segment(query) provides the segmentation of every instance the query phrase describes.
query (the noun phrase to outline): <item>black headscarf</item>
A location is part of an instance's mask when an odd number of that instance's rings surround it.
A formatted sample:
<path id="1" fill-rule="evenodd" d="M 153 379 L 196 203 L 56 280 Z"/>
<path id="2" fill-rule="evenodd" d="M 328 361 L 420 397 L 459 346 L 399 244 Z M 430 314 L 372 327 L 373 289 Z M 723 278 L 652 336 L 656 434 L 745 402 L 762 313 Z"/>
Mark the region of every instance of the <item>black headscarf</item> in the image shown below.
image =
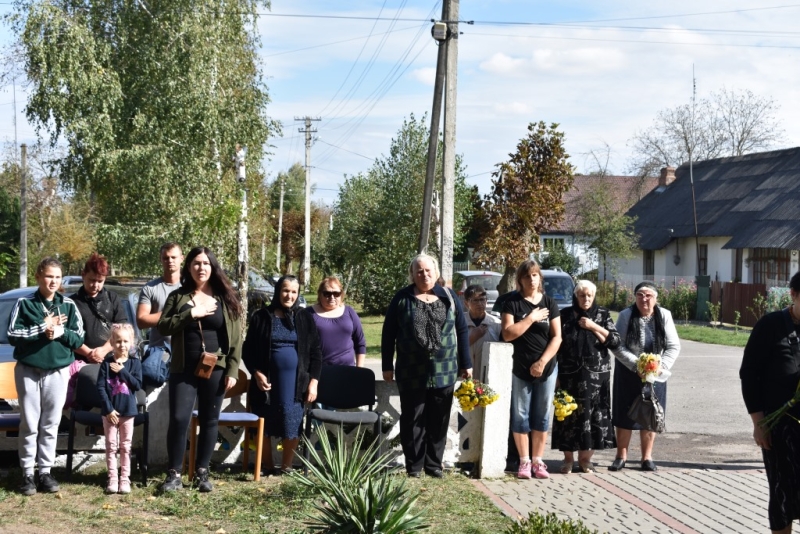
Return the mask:
<path id="1" fill-rule="evenodd" d="M 282 305 L 280 298 L 280 292 L 284 282 L 299 282 L 295 276 L 291 275 L 283 275 L 278 280 L 275 286 L 273 297 L 267 308 L 274 316 L 275 311 L 279 309 L 284 312 L 284 319 L 283 321 L 286 327 L 293 331 L 294 327 L 294 316 L 299 308 L 299 290 L 298 293 L 298 297 L 290 308 L 287 308 Z"/>
<path id="2" fill-rule="evenodd" d="M 586 317 L 593 321 L 597 316 L 599 307 L 595 297 L 589 310 L 584 310 L 580 305 L 576 296 L 573 292 L 570 320 L 574 320 L 575 324 L 571 332 L 572 337 L 571 344 L 575 353 L 569 356 L 575 360 L 574 364 L 583 364 L 583 360 L 592 357 L 598 340 L 592 332 L 579 326 L 578 322 L 582 317 Z M 567 323 L 562 316 L 562 325 Z"/>
<path id="3" fill-rule="evenodd" d="M 635 303 L 630 307 L 631 313 L 628 323 L 628 326 L 625 343 L 628 349 L 634 352 L 641 351 L 645 348 L 638 346 L 641 342 L 641 336 L 640 321 L 641 313 Z M 655 304 L 653 308 L 654 333 L 653 352 L 660 355 L 666 347 L 666 334 L 659 306 Z"/>

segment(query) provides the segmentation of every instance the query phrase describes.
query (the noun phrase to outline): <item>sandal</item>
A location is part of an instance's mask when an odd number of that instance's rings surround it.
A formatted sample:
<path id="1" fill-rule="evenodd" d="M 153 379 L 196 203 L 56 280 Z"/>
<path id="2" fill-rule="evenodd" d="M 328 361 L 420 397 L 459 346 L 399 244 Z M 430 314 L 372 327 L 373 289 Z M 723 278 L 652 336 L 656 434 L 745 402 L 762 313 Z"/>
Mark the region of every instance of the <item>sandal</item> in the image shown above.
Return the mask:
<path id="1" fill-rule="evenodd" d="M 572 473 L 573 469 L 573 461 L 564 460 L 561 465 L 560 468 L 560 473 L 566 475 Z"/>
<path id="2" fill-rule="evenodd" d="M 591 461 L 588 461 L 584 462 L 579 462 L 579 466 L 582 472 L 585 473 L 595 473 L 596 471 L 594 466 L 592 462 Z"/>

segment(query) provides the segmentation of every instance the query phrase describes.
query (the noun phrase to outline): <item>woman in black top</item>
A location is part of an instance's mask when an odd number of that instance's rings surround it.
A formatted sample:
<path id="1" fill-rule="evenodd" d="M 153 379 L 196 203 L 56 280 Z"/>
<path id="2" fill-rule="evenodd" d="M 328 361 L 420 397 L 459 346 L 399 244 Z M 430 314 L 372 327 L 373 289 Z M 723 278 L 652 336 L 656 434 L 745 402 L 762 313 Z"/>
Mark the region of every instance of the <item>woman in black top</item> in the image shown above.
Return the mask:
<path id="1" fill-rule="evenodd" d="M 197 399 L 199 430 L 194 485 L 202 492 L 210 492 L 213 488 L 208 479 L 208 467 L 217 441 L 219 416 L 225 392 L 234 386 L 238 378 L 239 363 L 241 358 L 241 322 L 242 308 L 237 295 L 212 252 L 204 247 L 195 247 L 187 255 L 181 274 L 182 287 L 169 295 L 158 323 L 158 329 L 161 335 L 172 335 L 172 357 L 169 382 L 169 424 L 167 438 L 169 469 L 165 482 L 161 486 L 162 493 L 182 488 L 181 473 L 188 429 L 194 404 Z M 217 363 L 209 379 L 199 378 L 194 374 L 203 351 L 217 354 Z"/>
<path id="2" fill-rule="evenodd" d="M 791 278 L 790 285 L 791 305 L 785 309 L 767 314 L 758 321 L 751 334 L 745 349 L 740 374 L 744 402 L 753 422 L 755 443 L 761 447 L 768 481 L 770 495 L 768 513 L 771 530 L 775 533 L 791 533 L 792 521 L 800 518 L 800 425 L 796 422 L 800 417 L 800 404 L 791 408 L 787 416 L 782 417 L 771 431 L 764 430 L 759 423 L 765 416 L 781 407 L 794 396 L 800 377 L 800 284 L 800 271 Z"/>
<path id="3" fill-rule="evenodd" d="M 539 264 L 531 260 L 526 260 L 517 268 L 516 275 L 519 292 L 504 303 L 501 318 L 502 336 L 504 341 L 512 343 L 514 347 L 511 404 L 511 428 L 520 459 L 517 478 L 550 478 L 543 458 L 551 416 L 557 370 L 556 354 L 561 344 L 561 322 L 558 307 L 554 300 L 544 293 L 544 282 Z M 532 441 L 532 458 L 529 454 L 529 445 Z"/>

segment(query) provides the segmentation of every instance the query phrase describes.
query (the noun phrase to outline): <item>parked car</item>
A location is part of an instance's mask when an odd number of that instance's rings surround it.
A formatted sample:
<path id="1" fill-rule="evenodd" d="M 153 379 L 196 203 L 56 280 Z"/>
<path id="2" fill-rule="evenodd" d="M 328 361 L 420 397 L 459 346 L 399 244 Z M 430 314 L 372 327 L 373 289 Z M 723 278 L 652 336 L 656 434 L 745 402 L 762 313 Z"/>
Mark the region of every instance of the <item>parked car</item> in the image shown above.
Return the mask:
<path id="1" fill-rule="evenodd" d="M 13 361 L 13 348 L 9 343 L 7 334 L 12 310 L 18 299 L 32 295 L 37 290 L 36 286 L 19 288 L 0 294 L 0 363 Z M 106 284 L 104 288 L 115 293 L 119 296 L 129 321 L 133 325 L 136 339 L 142 340 L 142 334 L 135 322 L 136 309 L 138 302 L 138 295 L 141 288 L 137 286 L 119 286 Z M 80 286 L 71 285 L 65 290 L 62 286 L 62 293 L 73 294 Z"/>
<path id="2" fill-rule="evenodd" d="M 275 291 L 273 277 L 265 277 L 251 268 L 248 272 L 248 317 L 265 305 L 269 304 L 274 296 Z M 298 305 L 303 308 L 307 306 L 306 300 L 302 295 L 298 295 Z M 228 275 L 234 287 L 238 287 L 238 283 L 232 273 L 228 272 Z"/>
<path id="3" fill-rule="evenodd" d="M 492 271 L 484 271 L 470 270 L 468 271 L 458 271 L 453 274 L 452 287 L 456 293 L 460 296 L 463 302 L 465 290 L 471 285 L 480 285 L 486 290 L 487 296 L 487 308 L 491 309 L 498 296 L 498 292 L 497 287 L 503 275 Z"/>
<path id="4" fill-rule="evenodd" d="M 559 310 L 572 306 L 572 298 L 575 285 L 571 276 L 560 269 L 554 270 L 542 270 L 542 275 L 544 279 L 544 283 L 545 293 L 556 301 Z"/>

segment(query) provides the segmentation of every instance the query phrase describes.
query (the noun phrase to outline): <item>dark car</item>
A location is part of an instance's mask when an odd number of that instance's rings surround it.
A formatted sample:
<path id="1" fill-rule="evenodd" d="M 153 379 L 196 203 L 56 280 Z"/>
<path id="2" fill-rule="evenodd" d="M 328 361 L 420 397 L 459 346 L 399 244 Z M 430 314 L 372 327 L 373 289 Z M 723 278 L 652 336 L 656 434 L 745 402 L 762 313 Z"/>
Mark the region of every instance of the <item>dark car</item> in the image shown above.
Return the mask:
<path id="1" fill-rule="evenodd" d="M 502 278 L 502 274 L 491 271 L 485 271 L 471 270 L 469 271 L 458 271 L 453 274 L 452 287 L 457 294 L 463 299 L 465 290 L 471 285 L 478 285 L 483 287 L 486 292 L 487 300 L 487 309 L 491 309 L 495 302 L 498 296 L 497 286 Z"/>
<path id="2" fill-rule="evenodd" d="M 274 296 L 275 289 L 273 279 L 273 277 L 266 278 L 254 270 L 248 270 L 248 317 L 258 310 L 271 302 Z M 302 294 L 298 296 L 299 306 L 305 308 L 307 304 L 305 299 Z M 238 287 L 238 283 L 232 273 L 227 273 L 234 287 Z"/>
<path id="3" fill-rule="evenodd" d="M 545 293 L 557 302 L 559 310 L 561 310 L 572 305 L 572 298 L 575 285 L 571 276 L 563 271 L 557 269 L 555 270 L 542 270 L 542 274 L 544 282 Z"/>
<path id="4" fill-rule="evenodd" d="M 0 362 L 8 362 L 13 361 L 13 348 L 9 343 L 7 335 L 11 312 L 18 299 L 32 295 L 36 291 L 37 286 L 19 288 L 0 294 Z M 136 286 L 118 286 L 106 284 L 104 288 L 115 293 L 119 296 L 129 321 L 133 326 L 137 339 L 141 340 L 142 336 L 135 319 L 139 292 L 141 288 Z M 66 289 L 66 294 L 73 294 L 81 286 L 71 286 Z"/>

